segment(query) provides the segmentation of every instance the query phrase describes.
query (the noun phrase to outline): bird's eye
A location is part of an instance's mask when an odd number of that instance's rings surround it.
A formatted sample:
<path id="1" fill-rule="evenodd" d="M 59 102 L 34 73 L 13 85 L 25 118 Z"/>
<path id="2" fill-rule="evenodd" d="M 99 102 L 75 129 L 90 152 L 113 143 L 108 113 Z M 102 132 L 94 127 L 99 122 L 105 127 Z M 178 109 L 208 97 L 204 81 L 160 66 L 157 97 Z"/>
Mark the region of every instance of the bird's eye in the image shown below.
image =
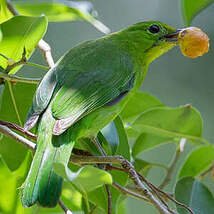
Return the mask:
<path id="1" fill-rule="evenodd" d="M 160 27 L 157 25 L 152 25 L 149 27 L 149 31 L 154 34 L 159 32 L 160 31 Z"/>

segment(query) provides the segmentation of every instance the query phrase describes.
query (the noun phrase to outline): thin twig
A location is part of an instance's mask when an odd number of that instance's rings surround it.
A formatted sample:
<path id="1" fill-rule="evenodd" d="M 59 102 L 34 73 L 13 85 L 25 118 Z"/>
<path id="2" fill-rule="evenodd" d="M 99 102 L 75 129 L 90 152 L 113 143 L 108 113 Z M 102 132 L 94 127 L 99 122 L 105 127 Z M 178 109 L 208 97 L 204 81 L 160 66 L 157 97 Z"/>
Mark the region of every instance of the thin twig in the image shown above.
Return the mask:
<path id="1" fill-rule="evenodd" d="M 0 120 L 0 125 L 3 125 L 8 127 L 9 128 L 15 129 L 16 130 L 20 132 L 30 138 L 34 140 L 36 140 L 36 135 L 35 135 L 32 133 L 28 131 L 25 131 L 23 128 L 16 124 L 9 122 Z"/>
<path id="2" fill-rule="evenodd" d="M 14 8 L 10 0 L 7 0 L 7 6 L 10 12 L 14 15 L 19 15 L 18 11 Z"/>
<path id="3" fill-rule="evenodd" d="M 91 138 L 91 139 L 94 144 L 102 156 L 107 156 L 106 152 L 105 152 L 100 143 L 98 139 L 94 137 Z"/>
<path id="4" fill-rule="evenodd" d="M 186 139 L 184 138 L 182 138 L 179 144 L 179 148 L 177 150 L 173 160 L 170 166 L 167 171 L 167 173 L 163 181 L 159 186 L 159 189 L 162 189 L 170 182 L 173 171 L 180 157 L 182 152 L 183 152 L 185 144 L 186 144 Z"/>
<path id="5" fill-rule="evenodd" d="M 106 184 L 105 186 L 108 198 L 108 214 L 112 214 L 112 197 L 111 192 L 109 187 L 110 186 Z"/>
<path id="6" fill-rule="evenodd" d="M 6 126 L 2 125 L 0 125 L 0 132 L 6 136 L 7 136 L 14 139 L 19 142 L 23 145 L 24 145 L 30 149 L 33 150 L 37 149 L 36 148 L 36 144 L 21 136 L 11 130 Z"/>
<path id="7" fill-rule="evenodd" d="M 186 205 L 181 203 L 176 200 L 169 194 L 165 192 L 160 189 L 159 189 L 153 185 L 154 187 L 155 188 L 164 196 L 179 206 L 180 206 L 187 210 L 188 211 L 190 212 L 188 213 L 194 214 L 192 210 L 187 206 Z"/>
<path id="8" fill-rule="evenodd" d="M 63 210 L 65 213 L 66 214 L 72 214 L 72 211 L 69 210 L 61 200 L 60 199 L 58 203 L 59 205 Z"/>
<path id="9" fill-rule="evenodd" d="M 139 194 L 138 194 L 135 192 L 131 191 L 128 189 L 124 187 L 123 187 L 117 183 L 113 181 L 112 186 L 114 187 L 124 195 L 129 195 L 133 197 L 143 201 L 149 203 L 149 200 L 148 199 L 144 197 Z"/>
<path id="10" fill-rule="evenodd" d="M 144 178 L 141 174 L 137 172 L 138 175 L 140 179 L 141 180 L 146 183 L 146 185 L 150 187 L 153 192 L 155 193 L 158 198 L 167 208 L 170 212 L 172 212 L 169 207 L 168 205 L 162 197 L 160 196 L 159 191 L 157 191 L 154 187 L 153 189 L 153 185 Z M 126 169 L 113 166 L 109 165 L 107 165 L 107 169 L 110 170 L 117 170 L 122 171 L 126 173 L 128 173 L 128 171 Z"/>
<path id="11" fill-rule="evenodd" d="M 167 193 L 156 187 L 145 179 L 139 172 L 138 174 L 141 180 L 147 184 L 147 187 L 148 185 L 157 196 L 157 192 L 159 192 L 159 193 L 167 198 L 176 204 L 184 208 L 190 212 L 192 214 L 193 214 L 193 212 L 190 208 L 183 204 L 177 201 L 171 196 Z M 127 173 L 125 169 L 119 167 L 108 165 L 107 165 L 106 169 L 111 170 L 116 170 L 121 171 Z"/>
<path id="12" fill-rule="evenodd" d="M 214 163 L 212 163 L 212 164 L 209 168 L 199 175 L 199 178 L 202 179 L 209 173 L 213 171 L 214 167 Z"/>
<path id="13" fill-rule="evenodd" d="M 9 75 L 5 73 L 1 72 L 0 73 L 0 78 L 4 79 L 8 81 L 15 82 L 27 83 L 34 84 L 38 84 L 40 80 L 41 79 L 36 79 L 26 78 L 20 77 L 13 75 Z"/>

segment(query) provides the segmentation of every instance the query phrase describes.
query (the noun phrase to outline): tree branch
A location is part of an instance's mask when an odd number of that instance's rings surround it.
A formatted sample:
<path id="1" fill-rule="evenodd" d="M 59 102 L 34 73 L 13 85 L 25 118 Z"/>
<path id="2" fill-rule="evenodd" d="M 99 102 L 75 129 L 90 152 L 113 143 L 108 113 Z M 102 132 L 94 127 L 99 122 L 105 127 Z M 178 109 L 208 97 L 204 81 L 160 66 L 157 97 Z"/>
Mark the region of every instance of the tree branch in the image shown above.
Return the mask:
<path id="1" fill-rule="evenodd" d="M 62 201 L 63 200 L 59 200 L 59 202 L 58 203 L 61 208 L 62 208 L 65 213 L 66 214 L 72 214 L 72 211 L 69 210 Z"/>
<path id="2" fill-rule="evenodd" d="M 6 136 L 7 136 L 17 141 L 28 148 L 34 151 L 36 148 L 36 144 L 23 137 L 12 131 L 6 126 L 2 125 L 0 125 L 0 132 Z"/>
<path id="3" fill-rule="evenodd" d="M 135 170 L 131 164 L 121 156 L 93 156 L 89 153 L 81 150 L 81 151 L 77 149 L 76 153 L 84 155 L 71 155 L 70 160 L 73 164 L 81 165 L 84 164 L 120 164 L 125 168 L 121 168 L 109 165 L 106 166 L 106 169 L 109 170 L 113 169 L 122 171 L 129 174 L 132 179 L 134 175 L 138 180 L 133 181 L 138 184 L 136 188 L 136 192 L 131 191 L 124 187 L 122 187 L 114 181 L 112 185 L 117 189 L 123 194 L 127 194 L 131 196 L 150 203 L 155 204 L 157 200 L 148 190 L 138 186 L 141 180 L 147 184 L 157 196 L 157 192 L 162 193 L 160 194 L 169 199 L 178 205 L 183 207 L 188 210 L 192 214 L 194 213 L 191 210 L 191 209 L 172 198 L 170 195 L 162 191 L 147 181 L 142 175 L 135 171 Z M 15 124 L 8 122 L 0 120 L 0 132 L 5 135 L 16 140 L 21 143 L 25 146 L 34 151 L 36 148 L 36 144 L 30 141 L 14 132 L 9 129 L 12 128 L 26 135 L 35 140 L 36 136 L 29 132 L 26 133 L 21 127 Z M 176 212 L 169 209 L 169 207 L 164 204 L 164 206 L 158 202 L 158 206 L 165 207 L 159 212 L 166 214 L 171 213 L 175 214 Z M 153 200 L 150 199 L 151 195 Z M 148 191 L 150 195 L 148 197 Z M 161 201 L 163 204 L 163 199 Z M 155 202 L 153 201 L 155 198 Z M 139 194 L 135 193 L 138 192 Z M 90 156 L 84 156 L 89 155 Z"/>
<path id="4" fill-rule="evenodd" d="M 106 184 L 105 186 L 108 198 L 108 214 L 112 214 L 112 197 L 111 192 L 109 187 L 110 186 Z"/>
<path id="5" fill-rule="evenodd" d="M 14 129 L 20 132 L 30 138 L 34 140 L 36 140 L 36 135 L 35 135 L 32 133 L 28 131 L 25 131 L 24 128 L 23 128 L 16 124 L 9 122 L 0 120 L 0 125 L 6 126 L 6 127 Z"/>
<path id="6" fill-rule="evenodd" d="M 123 187 L 117 183 L 113 181 L 112 186 L 114 187 L 124 195 L 128 195 L 140 200 L 145 202 L 149 203 L 149 200 L 146 198 L 135 192 L 128 189 L 124 187 Z"/>

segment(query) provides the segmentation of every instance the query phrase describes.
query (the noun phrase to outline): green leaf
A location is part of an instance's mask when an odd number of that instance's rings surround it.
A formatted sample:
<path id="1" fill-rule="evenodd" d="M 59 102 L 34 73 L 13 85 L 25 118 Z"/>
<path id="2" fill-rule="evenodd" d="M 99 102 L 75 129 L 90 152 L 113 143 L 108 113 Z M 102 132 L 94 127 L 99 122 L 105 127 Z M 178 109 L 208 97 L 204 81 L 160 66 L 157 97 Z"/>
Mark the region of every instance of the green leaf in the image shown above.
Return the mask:
<path id="1" fill-rule="evenodd" d="M 75 211 L 80 211 L 82 208 L 82 201 L 83 197 L 82 193 L 79 192 L 73 185 L 68 182 L 64 182 L 63 186 L 62 195 L 62 199 L 63 201 L 70 210 Z"/>
<path id="2" fill-rule="evenodd" d="M 13 17 L 13 16 L 10 11 L 9 11 L 7 7 L 7 3 L 6 0 L 0 0 L 0 24 L 6 21 L 12 17 Z"/>
<path id="3" fill-rule="evenodd" d="M 47 20 L 45 16 L 39 17 L 30 17 L 20 16 L 16 16 L 1 24 L 1 28 L 3 35 L 3 39 L 0 44 L 0 53 L 4 55 L 9 58 L 11 58 L 16 61 L 19 61 L 22 57 L 23 51 L 25 47 L 26 50 L 26 55 L 27 59 L 30 57 L 37 44 L 39 41 L 44 35 L 46 31 L 47 27 Z M 3 68 L 6 68 L 7 64 L 7 60 L 1 57 L 0 64 Z M 17 70 L 22 66 L 18 66 L 10 71 L 10 74 L 13 74 L 17 72 Z"/>
<path id="4" fill-rule="evenodd" d="M 174 142 L 172 137 L 162 136 L 158 133 L 157 134 L 153 133 L 142 133 L 136 140 L 134 144 L 132 149 L 132 153 L 133 157 L 135 157 L 139 154 L 147 150 L 152 149 L 158 146 L 159 146 L 164 143 L 168 143 L 170 141 Z"/>
<path id="5" fill-rule="evenodd" d="M 130 123 L 134 122 L 135 118 L 136 120 L 138 116 L 144 112 L 154 107 L 161 107 L 165 105 L 163 104 L 162 104 L 160 100 L 159 100 L 155 97 L 147 93 L 144 93 L 140 91 L 137 91 L 130 99 L 123 110 L 120 114 L 120 115 L 122 119 L 125 123 Z"/>
<path id="6" fill-rule="evenodd" d="M 207 143 L 207 141 L 201 137 L 202 135 L 202 120 L 200 115 L 198 111 L 193 107 L 188 105 L 189 106 L 184 106 L 176 108 L 161 107 L 152 109 L 147 111 L 140 116 L 135 121 L 128 129 L 134 130 L 136 137 L 138 137 L 133 147 L 133 157 L 144 151 L 150 149 L 163 143 L 172 142 L 178 143 L 182 139 L 180 138 L 185 138 L 192 142 L 197 143 Z"/>
<path id="7" fill-rule="evenodd" d="M 209 214 L 213 213 L 214 207 L 214 199 L 212 195 L 206 186 L 205 186 L 199 181 L 191 177 L 187 177 L 182 179 L 176 184 L 175 193 L 175 199 L 191 208 L 195 214 Z M 177 205 L 177 209 L 179 213 L 180 214 L 189 214 L 189 212 L 185 210 L 185 209 L 178 206 Z"/>
<path id="8" fill-rule="evenodd" d="M 16 186 L 16 180 L 13 176 L 11 171 L 9 170 L 1 157 L 0 158 L 0 196 L 1 194 L 0 201 L 0 211 L 2 211 L 4 213 L 11 212 L 13 208 L 13 204 L 16 197 L 16 192 L 15 194 Z"/>
<path id="9" fill-rule="evenodd" d="M 160 164 L 152 163 L 148 162 L 138 158 L 135 158 L 134 161 L 134 166 L 137 171 L 143 174 L 143 176 L 145 176 L 146 177 L 150 169 L 155 166 L 158 167 L 162 168 L 166 170 L 169 169 L 165 166 Z"/>
<path id="10" fill-rule="evenodd" d="M 7 165 L 12 171 L 17 169 L 24 159 L 26 154 L 27 150 L 24 146 L 20 144 L 16 141 L 4 136 L 0 141 L 0 153 L 2 156 Z M 17 106 L 22 123 L 23 124 L 26 118 L 28 112 L 30 108 L 32 101 L 32 97 L 34 93 L 36 86 L 31 84 L 17 83 L 19 84 L 13 85 L 12 86 Z M 2 105 L 0 111 L 0 116 L 1 120 L 3 120 L 19 124 L 19 121 L 16 115 L 13 105 L 10 93 L 9 92 L 8 84 L 5 84 L 5 87 L 3 95 Z M 25 96 L 22 95 L 24 94 Z"/>
<path id="11" fill-rule="evenodd" d="M 182 13 L 185 25 L 188 26 L 189 26 L 193 18 L 204 9 L 214 2 L 214 0 L 181 0 Z"/>
<path id="12" fill-rule="evenodd" d="M 110 145 L 111 149 L 111 153 L 106 153 L 109 155 L 115 154 L 116 151 L 119 145 L 119 138 L 116 127 L 115 128 L 115 124 L 116 123 L 112 122 L 110 123 L 105 127 L 104 127 L 98 135 L 99 140 L 102 142 L 102 146 L 103 148 L 105 144 L 106 146 L 106 142 Z M 107 150 L 104 147 L 105 151 Z"/>
<path id="13" fill-rule="evenodd" d="M 20 188 L 26 176 L 29 169 L 32 158 L 30 152 L 28 154 L 21 165 L 16 171 L 12 172 L 8 169 L 5 163 L 1 157 L 0 158 L 0 195 L 3 197 L 0 197 L 0 211 L 2 211 L 6 214 L 6 213 L 10 214 L 11 213 L 18 214 L 22 213 L 24 214 L 28 214 L 32 213 L 32 208 L 26 209 L 22 206 L 20 198 Z"/>
<path id="14" fill-rule="evenodd" d="M 90 201 L 100 208 L 101 208 L 104 213 L 107 213 L 108 206 L 107 206 L 108 204 L 107 193 L 105 188 L 103 187 L 99 187 L 101 188 L 98 188 L 88 193 L 88 197 Z"/>
<path id="15" fill-rule="evenodd" d="M 101 143 L 102 142 L 106 144 L 106 142 L 111 146 L 112 154 L 113 155 L 121 155 L 125 158 L 129 160 L 130 160 L 130 149 L 126 132 L 123 125 L 122 121 L 119 116 L 118 116 L 115 120 L 106 126 L 101 132 L 103 136 L 100 136 Z M 105 147 L 107 147 L 106 145 Z"/>
<path id="16" fill-rule="evenodd" d="M 91 23 L 95 27 L 99 30 L 104 33 L 109 33 L 110 31 L 105 25 L 96 19 L 95 18 L 95 17 L 97 13 L 91 3 L 86 1 L 81 2 L 77 2 L 65 0 L 66 1 L 61 2 L 57 1 L 49 1 L 31 2 L 19 1 L 15 2 L 15 6 L 22 15 L 31 16 L 39 16 L 43 14 L 45 14 L 50 22 L 58 22 L 67 21 L 78 20 L 82 19 L 87 21 Z"/>
<path id="17" fill-rule="evenodd" d="M 5 86 L 3 82 L 1 85 L 0 83 L 0 108 L 1 110 L 3 96 Z M 1 80 L 0 79 L 0 81 L 1 81 Z"/>
<path id="18" fill-rule="evenodd" d="M 80 187 L 82 190 L 82 187 L 85 191 L 89 192 L 105 184 L 110 184 L 112 183 L 112 179 L 111 175 L 107 172 L 99 169 L 92 166 L 85 166 L 80 169 L 76 172 L 75 173 L 71 171 L 68 167 L 61 163 L 55 163 L 54 165 L 54 169 L 58 175 L 59 174 L 62 177 L 72 182 L 76 185 Z"/>
<path id="19" fill-rule="evenodd" d="M 190 153 L 181 169 L 178 177 L 180 178 L 184 177 L 191 176 L 193 177 L 198 175 L 210 167 L 213 162 L 214 158 L 214 147 L 210 145 L 210 146 L 203 147 L 197 148 Z"/>

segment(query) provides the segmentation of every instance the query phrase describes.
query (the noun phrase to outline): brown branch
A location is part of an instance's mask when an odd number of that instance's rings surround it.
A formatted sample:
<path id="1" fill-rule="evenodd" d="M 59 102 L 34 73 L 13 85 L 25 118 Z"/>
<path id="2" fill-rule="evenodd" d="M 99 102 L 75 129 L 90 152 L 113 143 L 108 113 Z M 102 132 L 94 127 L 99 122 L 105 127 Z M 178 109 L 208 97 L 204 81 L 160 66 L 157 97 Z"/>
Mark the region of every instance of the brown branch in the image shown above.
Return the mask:
<path id="1" fill-rule="evenodd" d="M 60 199 L 58 203 L 59 205 L 65 213 L 66 214 L 72 214 L 72 213 L 65 205 Z"/>
<path id="2" fill-rule="evenodd" d="M 4 134 L 4 135 L 14 139 L 15 140 L 24 145 L 30 149 L 34 151 L 36 148 L 36 144 L 30 141 L 22 136 L 19 135 L 11 130 L 6 126 L 2 125 L 0 125 L 0 133 Z"/>
<path id="3" fill-rule="evenodd" d="M 129 174 L 132 179 L 133 179 L 133 175 L 134 176 L 140 179 L 138 181 L 134 180 L 138 185 L 137 186 L 137 191 L 141 193 L 142 194 L 138 194 L 129 190 L 114 183 L 112 185 L 119 190 L 124 194 L 129 194 L 134 197 L 138 198 L 145 201 L 143 195 L 148 198 L 146 200 L 154 205 L 154 203 L 150 198 L 150 196 L 148 196 L 148 190 L 142 191 L 142 188 L 138 187 L 139 183 L 137 183 L 141 180 L 147 184 L 157 196 L 157 192 L 161 193 L 161 194 L 169 199 L 178 205 L 183 207 L 188 210 L 191 214 L 193 214 L 193 212 L 186 206 L 178 202 L 174 199 L 168 194 L 162 191 L 147 181 L 142 175 L 135 171 L 135 170 L 131 164 L 121 156 L 89 156 L 71 155 L 70 160 L 72 163 L 80 165 L 85 164 L 98 164 L 96 163 L 105 164 L 120 164 L 125 168 L 114 167 L 116 166 L 107 165 L 106 168 L 108 170 L 114 169 L 115 170 L 119 170 Z M 21 127 L 20 127 L 15 124 L 3 121 L 4 122 L 0 121 L 0 122 L 4 124 L 5 125 L 0 125 L 0 132 L 7 136 L 19 141 L 20 142 L 32 150 L 35 151 L 36 147 L 36 144 L 28 140 L 14 132 L 9 129 L 9 127 L 17 130 L 21 132 L 22 133 L 26 134 Z M 174 211 L 170 210 L 169 210 L 167 206 L 166 209 L 161 213 L 175 213 Z M 35 136 L 30 134 L 30 137 L 35 139 Z M 77 154 L 78 153 L 83 150 L 77 150 Z M 134 170 L 136 174 L 133 173 Z M 167 208 L 167 212 L 165 211 Z"/>
<path id="4" fill-rule="evenodd" d="M 141 180 L 147 184 L 157 196 L 161 194 L 162 195 L 170 200 L 179 206 L 180 206 L 184 208 L 190 212 L 192 214 L 194 214 L 192 210 L 190 208 L 174 199 L 171 195 L 167 193 L 156 187 L 145 179 L 141 174 L 137 172 Z M 109 170 L 116 170 L 121 171 L 125 173 L 127 173 L 125 169 L 118 167 L 113 166 L 111 165 L 107 165 L 106 169 Z M 163 201 L 162 202 L 163 204 Z"/>
<path id="5" fill-rule="evenodd" d="M 28 131 L 25 131 L 24 128 L 23 128 L 16 124 L 9 122 L 1 120 L 0 121 L 0 125 L 3 125 L 7 127 L 18 131 L 30 138 L 34 140 L 36 140 L 36 135 L 35 135 L 32 133 Z"/>
<path id="6" fill-rule="evenodd" d="M 124 195 L 128 195 L 138 199 L 145 202 L 150 203 L 148 199 L 135 192 L 132 191 L 124 187 L 113 181 L 112 186 L 114 187 Z"/>
<path id="7" fill-rule="evenodd" d="M 105 186 L 108 198 L 108 214 L 112 214 L 112 197 L 111 192 L 109 187 L 110 186 L 106 184 Z"/>

